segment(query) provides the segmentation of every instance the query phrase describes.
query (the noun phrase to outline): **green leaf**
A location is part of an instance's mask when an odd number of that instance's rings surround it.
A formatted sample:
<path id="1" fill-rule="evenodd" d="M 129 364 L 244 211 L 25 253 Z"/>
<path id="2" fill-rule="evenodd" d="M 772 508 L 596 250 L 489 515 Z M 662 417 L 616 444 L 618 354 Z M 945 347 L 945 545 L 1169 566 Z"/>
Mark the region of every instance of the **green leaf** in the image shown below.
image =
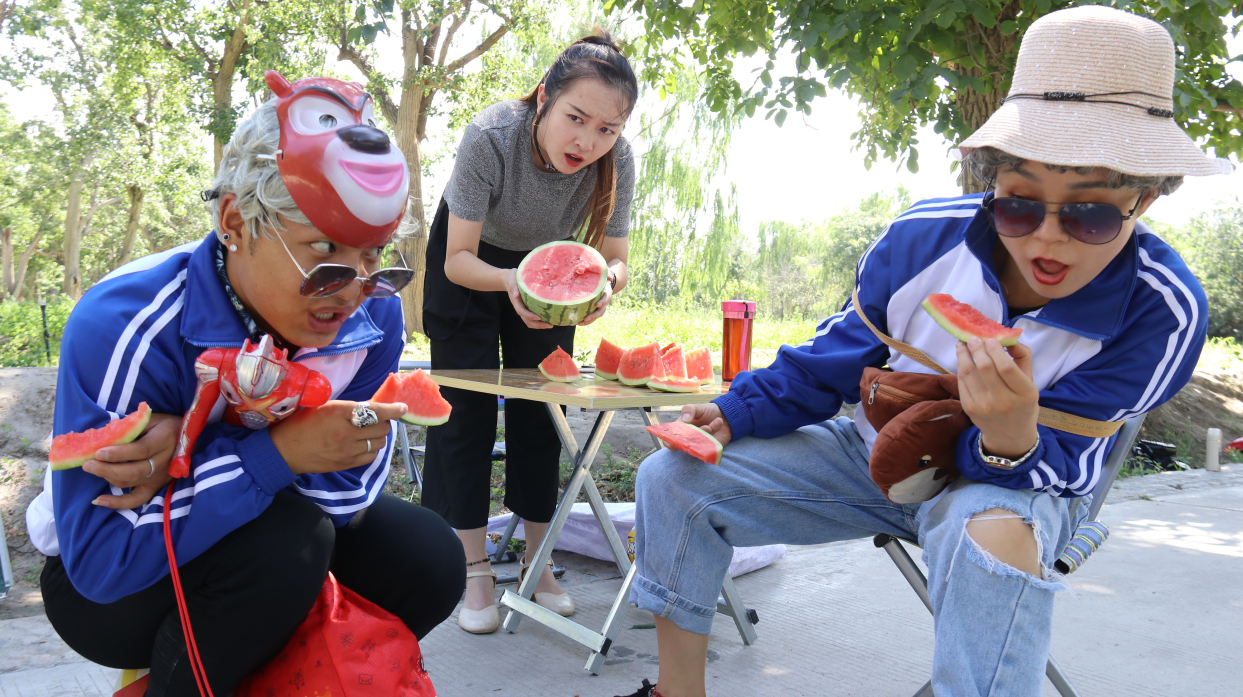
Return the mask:
<path id="1" fill-rule="evenodd" d="M 365 5 L 359 5 L 356 9 L 355 13 L 354 18 L 356 22 L 361 23 L 365 20 L 366 16 L 366 9 Z"/>
<path id="2" fill-rule="evenodd" d="M 1008 35 L 1014 34 L 1018 29 L 1018 22 L 1011 20 L 1007 20 L 1000 23 L 1000 30 L 1003 34 Z"/>
<path id="3" fill-rule="evenodd" d="M 771 88 L 773 83 L 770 71 L 766 70 L 761 73 L 761 80 L 766 87 Z"/>
<path id="4" fill-rule="evenodd" d="M 778 126 L 779 127 L 783 126 L 787 116 L 787 111 L 784 109 L 779 110 L 775 117 L 775 121 Z"/>
<path id="5" fill-rule="evenodd" d="M 992 10 L 986 6 L 981 4 L 976 7 L 973 11 L 973 15 L 979 24 L 987 28 L 993 28 L 996 24 L 996 17 Z"/>
<path id="6" fill-rule="evenodd" d="M 1052 4 L 1052 0 L 1037 0 L 1036 5 L 1037 9 L 1037 13 L 1042 14 L 1046 14 L 1050 11 Z"/>
<path id="7" fill-rule="evenodd" d="M 950 27 L 958 17 L 954 14 L 946 11 L 939 14 L 935 20 L 937 25 L 944 29 Z"/>
<path id="8" fill-rule="evenodd" d="M 918 151 L 913 148 L 910 148 L 906 164 L 907 170 L 913 174 L 918 173 L 919 169 L 918 162 Z"/>

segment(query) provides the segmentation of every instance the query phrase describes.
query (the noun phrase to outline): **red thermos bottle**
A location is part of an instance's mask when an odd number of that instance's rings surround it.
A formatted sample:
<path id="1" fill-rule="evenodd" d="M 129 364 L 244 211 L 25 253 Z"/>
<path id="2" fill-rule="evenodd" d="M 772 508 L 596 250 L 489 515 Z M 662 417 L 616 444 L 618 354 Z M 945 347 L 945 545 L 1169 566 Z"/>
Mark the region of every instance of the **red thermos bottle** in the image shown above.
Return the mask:
<path id="1" fill-rule="evenodd" d="M 750 370 L 751 364 L 752 326 L 756 311 L 756 303 L 752 301 L 731 300 L 722 302 L 723 320 L 722 369 L 722 382 L 729 382 L 740 372 Z"/>

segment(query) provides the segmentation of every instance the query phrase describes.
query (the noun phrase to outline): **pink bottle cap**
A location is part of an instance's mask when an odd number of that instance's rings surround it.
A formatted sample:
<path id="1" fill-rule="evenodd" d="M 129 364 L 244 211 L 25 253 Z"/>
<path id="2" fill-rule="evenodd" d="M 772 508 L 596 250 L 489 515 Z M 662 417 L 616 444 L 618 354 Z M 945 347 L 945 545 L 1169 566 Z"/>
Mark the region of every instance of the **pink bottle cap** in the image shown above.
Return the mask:
<path id="1" fill-rule="evenodd" d="M 742 318 L 754 318 L 756 313 L 756 303 L 753 301 L 732 300 L 728 301 L 722 301 L 722 309 L 725 318 L 741 319 Z"/>

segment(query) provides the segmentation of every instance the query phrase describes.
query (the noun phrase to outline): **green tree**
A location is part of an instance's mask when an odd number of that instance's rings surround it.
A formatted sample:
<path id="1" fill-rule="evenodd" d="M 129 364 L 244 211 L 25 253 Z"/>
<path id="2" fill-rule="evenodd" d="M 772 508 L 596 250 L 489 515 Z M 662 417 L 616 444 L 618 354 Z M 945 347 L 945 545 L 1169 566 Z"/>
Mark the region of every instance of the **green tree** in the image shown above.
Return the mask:
<path id="1" fill-rule="evenodd" d="M 457 93 L 472 84 L 464 78 L 466 67 L 494 48 L 509 32 L 537 26 L 544 21 L 546 9 L 538 0 L 504 0 L 489 2 L 482 0 L 353 0 L 321 4 L 333 8 L 325 39 L 337 48 L 339 60 L 351 62 L 363 75 L 376 101 L 377 112 L 393 127 L 396 143 L 406 157 L 410 172 L 409 212 L 418 226 L 416 234 L 398 244 L 406 263 L 415 271 L 415 278 L 402 292 L 407 331 L 422 333 L 422 296 L 428 221 L 423 199 L 422 143 L 427 139 L 427 123 L 439 95 Z M 384 73 L 377 65 L 376 36 L 393 32 L 401 39 L 402 72 L 396 76 Z M 472 29 L 480 38 L 463 42 L 468 48 L 456 47 L 454 39 L 463 39 Z"/>
<path id="2" fill-rule="evenodd" d="M 1210 336 L 1227 337 L 1243 340 L 1243 198 L 1235 198 L 1232 202 L 1223 203 L 1211 210 L 1196 216 L 1182 229 L 1163 228 L 1158 230 L 1177 250 L 1200 281 L 1206 293 L 1210 310 L 1208 332 Z"/>
<path id="3" fill-rule="evenodd" d="M 918 170 L 917 127 L 928 124 L 949 141 L 957 143 L 983 125 L 1007 92 L 1020 37 L 1035 19 L 1057 9 L 1088 3 L 1081 0 L 720 0 L 680 3 L 663 0 L 605 0 L 610 11 L 632 10 L 641 17 L 649 39 L 643 44 L 647 79 L 670 85 L 676 82 L 679 68 L 688 60 L 704 71 L 706 100 L 716 111 L 737 103 L 749 116 L 759 111 L 781 125 L 791 111 L 810 113 L 813 101 L 830 87 L 842 89 L 861 100 L 860 129 L 852 135 L 868 166 L 881 157 L 905 163 L 912 172 Z M 1193 137 L 1206 139 L 1219 155 L 1243 153 L 1243 84 L 1227 75 L 1226 66 L 1243 58 L 1228 56 L 1225 41 L 1227 31 L 1237 36 L 1243 26 L 1243 4 L 1226 0 L 1115 0 L 1108 4 L 1156 19 L 1171 32 L 1179 54 L 1174 96 L 1176 121 Z M 742 85 L 734 71 L 736 58 L 758 54 L 769 57 L 750 85 Z M 964 192 L 982 191 L 982 184 L 964 175 Z"/>

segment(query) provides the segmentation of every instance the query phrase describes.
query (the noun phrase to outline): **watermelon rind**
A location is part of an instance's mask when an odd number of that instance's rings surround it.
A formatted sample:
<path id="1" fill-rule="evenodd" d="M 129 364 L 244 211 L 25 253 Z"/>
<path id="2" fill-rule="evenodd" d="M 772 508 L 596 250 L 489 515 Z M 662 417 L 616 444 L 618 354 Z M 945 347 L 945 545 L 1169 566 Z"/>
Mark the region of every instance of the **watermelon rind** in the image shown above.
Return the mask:
<path id="1" fill-rule="evenodd" d="M 679 421 L 649 425 L 645 428 L 648 432 L 668 445 L 671 449 L 678 450 L 709 464 L 720 465 L 723 450 L 723 446 L 713 435 L 694 425 Z M 698 438 L 702 437 L 701 442 L 712 447 L 714 452 L 710 459 L 690 451 L 691 444 L 672 440 L 676 436 L 688 436 L 692 438 Z M 682 433 L 672 433 L 672 431 L 679 431 Z"/>
<path id="2" fill-rule="evenodd" d="M 400 402 L 407 405 L 407 413 L 400 417 L 401 421 L 414 425 L 429 426 L 443 425 L 449 420 L 452 408 L 440 393 L 438 384 L 420 369 L 404 375 L 392 372 L 369 401 L 380 403 L 389 403 Z M 406 382 L 410 382 L 410 389 L 422 389 L 433 388 L 435 399 L 417 399 L 401 398 L 399 393 Z M 432 407 L 439 409 L 435 413 L 431 412 Z"/>
<path id="3" fill-rule="evenodd" d="M 620 359 L 625 350 L 606 339 L 602 339 L 597 351 L 595 361 L 595 375 L 597 379 L 617 381 L 618 376 L 615 370 L 620 363 Z M 607 368 L 612 367 L 612 372 Z"/>
<path id="4" fill-rule="evenodd" d="M 65 470 L 79 467 L 89 460 L 94 458 L 96 452 L 102 448 L 130 443 L 143 433 L 149 423 L 152 412 L 147 403 L 142 401 L 136 411 L 119 420 L 115 420 L 101 427 L 78 433 L 63 434 L 54 438 L 49 455 L 49 463 L 52 470 Z"/>
<path id="5" fill-rule="evenodd" d="M 573 382 L 580 379 L 580 368 L 570 355 L 559 346 L 537 366 L 540 372 L 549 380 L 559 382 Z M 563 372 L 556 369 L 562 368 Z"/>
<path id="6" fill-rule="evenodd" d="M 699 380 L 695 379 L 677 378 L 670 378 L 666 377 L 665 379 L 654 379 L 648 382 L 647 387 L 661 391 L 681 393 L 694 392 L 699 392 L 701 384 Z"/>
<path id="7" fill-rule="evenodd" d="M 1022 331 L 1006 327 L 997 323 L 1005 332 L 998 332 L 992 335 L 984 335 L 966 330 L 959 325 L 936 305 L 931 294 L 921 304 L 927 313 L 945 330 L 960 341 L 967 342 L 973 337 L 983 339 L 993 338 L 997 340 L 1001 346 L 1008 347 L 1017 345 Z"/>
<path id="8" fill-rule="evenodd" d="M 574 241 L 556 241 L 539 246 L 530 251 L 517 268 L 517 284 L 525 306 L 544 321 L 556 326 L 568 326 L 577 324 L 589 315 L 603 296 L 608 279 L 608 266 L 602 255 L 592 247 Z M 601 270 L 599 286 L 591 296 L 569 302 L 555 301 L 541 298 L 529 288 L 524 280 L 524 271 L 528 262 L 542 250 L 558 245 L 573 245 L 580 248 L 583 253 L 596 260 Z"/>
<path id="9" fill-rule="evenodd" d="M 618 379 L 617 374 L 601 371 L 597 368 L 595 372 L 595 376 L 597 380 L 602 380 L 617 381 Z"/>

